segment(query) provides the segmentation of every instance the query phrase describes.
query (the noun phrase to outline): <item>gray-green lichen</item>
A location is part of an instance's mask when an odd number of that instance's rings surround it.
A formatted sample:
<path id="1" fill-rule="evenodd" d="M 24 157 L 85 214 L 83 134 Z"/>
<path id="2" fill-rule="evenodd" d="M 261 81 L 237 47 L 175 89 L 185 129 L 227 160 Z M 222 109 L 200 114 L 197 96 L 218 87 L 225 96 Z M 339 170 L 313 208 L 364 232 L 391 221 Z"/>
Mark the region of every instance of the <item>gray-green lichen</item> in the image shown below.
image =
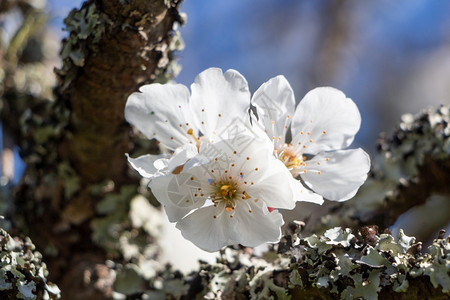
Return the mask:
<path id="1" fill-rule="evenodd" d="M 94 219 L 91 224 L 93 232 L 92 240 L 108 251 L 109 255 L 115 258 L 114 262 L 110 261 L 108 266 L 114 280 L 114 299 L 124 299 L 128 296 L 142 294 L 147 288 L 149 280 L 155 276 L 157 271 L 164 268 L 157 260 L 161 250 L 157 242 L 161 231 L 161 212 L 150 204 L 147 199 L 140 195 L 136 195 L 136 186 L 123 186 L 120 193 L 107 195 L 96 207 L 96 212 L 105 216 Z"/>
<path id="2" fill-rule="evenodd" d="M 125 299 L 125 295 L 137 299 L 365 299 L 369 300 L 384 299 L 448 299 L 450 295 L 450 237 L 444 238 L 444 232 L 430 245 L 425 253 L 421 253 L 421 243 L 401 233 L 397 240 L 389 234 L 378 234 L 375 228 L 365 227 L 359 232 L 353 232 L 349 229 L 333 228 L 326 231 L 324 235 L 313 235 L 300 239 L 297 232 L 282 239 L 292 241 L 292 245 L 288 247 L 275 246 L 260 257 L 252 255 L 252 250 L 247 248 L 225 248 L 215 265 L 200 261 L 199 270 L 186 275 L 167 267 L 156 272 L 154 276 L 145 281 L 139 274 L 140 270 L 127 268 L 117 278 L 129 284 L 116 284 L 116 288 L 121 288 L 125 294 L 116 293 L 116 299 Z"/>
<path id="3" fill-rule="evenodd" d="M 364 299 L 378 299 L 380 292 L 389 294 L 391 298 L 395 298 L 396 293 L 407 293 L 410 286 L 409 281 L 420 278 L 420 281 L 414 281 L 426 286 L 429 281 L 439 295 L 450 294 L 450 239 L 437 238 L 424 255 L 420 253 L 421 243 L 416 243 L 415 238 L 406 236 L 400 231 L 399 239 L 394 239 L 390 234 L 377 235 L 374 228 L 366 228 L 355 236 L 348 229 L 334 228 L 325 232 L 323 236 L 314 235 L 300 240 L 300 255 L 296 255 L 298 262 L 291 265 L 293 269 L 308 276 L 302 277 L 300 287 L 310 286 L 320 288 L 327 288 L 331 294 L 342 299 L 354 299 L 360 297 Z M 429 270 L 435 270 L 433 277 L 429 277 Z M 301 288 L 297 291 L 299 295 L 303 293 Z M 291 281 L 291 288 L 295 286 Z"/>
<path id="4" fill-rule="evenodd" d="M 76 71 L 77 67 L 83 67 L 85 63 L 85 60 L 91 50 L 95 50 L 97 45 L 105 31 L 105 24 L 107 21 L 107 17 L 96 9 L 96 4 L 92 1 L 86 4 L 79 10 L 75 9 L 71 11 L 64 21 L 66 27 L 63 29 L 69 32 L 69 36 L 63 41 L 63 43 L 60 55 L 64 63 L 61 69 L 57 70 L 58 75 L 65 78 L 61 85 L 61 89 L 67 88 L 76 75 Z"/>
<path id="5" fill-rule="evenodd" d="M 17 238 L 13 238 L 4 230 L 0 228 L 0 245 L 1 249 L 0 256 L 0 299 L 11 299 L 15 298 L 28 300 L 37 299 L 60 299 L 60 290 L 56 285 L 47 281 L 48 272 L 45 263 L 42 262 L 42 255 L 36 251 L 34 246 L 28 237 L 23 240 Z"/>

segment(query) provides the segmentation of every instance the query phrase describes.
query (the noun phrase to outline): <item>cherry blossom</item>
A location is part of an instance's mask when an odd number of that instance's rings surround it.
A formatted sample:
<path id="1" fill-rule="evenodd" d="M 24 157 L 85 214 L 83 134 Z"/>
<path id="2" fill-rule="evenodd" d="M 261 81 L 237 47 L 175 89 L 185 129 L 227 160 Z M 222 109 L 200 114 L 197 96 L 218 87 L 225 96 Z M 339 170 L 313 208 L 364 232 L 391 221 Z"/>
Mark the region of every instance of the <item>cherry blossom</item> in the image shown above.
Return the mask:
<path id="1" fill-rule="evenodd" d="M 323 197 L 329 200 L 344 201 L 353 197 L 361 185 L 365 182 L 370 166 L 370 158 L 363 149 L 346 149 L 352 142 L 361 124 L 360 114 L 354 102 L 338 90 L 330 87 L 323 87 L 317 88 L 307 93 L 295 110 L 295 101 L 293 91 L 285 77 L 278 76 L 265 83 L 257 90 L 252 99 L 252 103 L 258 108 L 258 116 L 265 131 L 273 143 L 275 157 L 282 161 L 291 173 L 297 187 L 296 200 L 321 203 Z M 316 193 L 305 198 L 305 189 L 300 182 Z M 291 140 L 287 142 L 286 137 L 290 126 Z"/>
<path id="2" fill-rule="evenodd" d="M 241 74 L 234 70 L 229 70 L 224 73 L 219 68 L 209 68 L 198 75 L 191 87 L 191 94 L 186 86 L 179 84 L 163 84 L 156 83 L 142 86 L 139 92 L 133 93 L 128 97 L 125 108 L 125 119 L 133 125 L 149 139 L 155 139 L 171 152 L 158 155 L 146 155 L 135 159 L 128 157 L 129 162 L 144 177 L 151 178 L 175 171 L 198 152 L 201 141 L 206 138 L 228 138 L 230 130 L 235 135 L 232 129 L 248 126 L 250 101 L 250 95 L 247 82 Z"/>
<path id="3" fill-rule="evenodd" d="M 171 222 L 177 222 L 176 227 L 181 230 L 183 236 L 205 251 L 216 251 L 228 245 L 241 244 L 245 246 L 254 247 L 266 242 L 278 242 L 281 236 L 280 228 L 284 222 L 281 214 L 275 208 L 291 209 L 295 206 L 292 187 L 290 183 L 291 174 L 278 159 L 273 156 L 273 149 L 271 145 L 260 139 L 256 139 L 250 134 L 239 134 L 232 140 L 204 141 L 201 146 L 199 154 L 190 160 L 179 174 L 170 174 L 153 179 L 150 184 L 153 194 L 162 203 Z"/>

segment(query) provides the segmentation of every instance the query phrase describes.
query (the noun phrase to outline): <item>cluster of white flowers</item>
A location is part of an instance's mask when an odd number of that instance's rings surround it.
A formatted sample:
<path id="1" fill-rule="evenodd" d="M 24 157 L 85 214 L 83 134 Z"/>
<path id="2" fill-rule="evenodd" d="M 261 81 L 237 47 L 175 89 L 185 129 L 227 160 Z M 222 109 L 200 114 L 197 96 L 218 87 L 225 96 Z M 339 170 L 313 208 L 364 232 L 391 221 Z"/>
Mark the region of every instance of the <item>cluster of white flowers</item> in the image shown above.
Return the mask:
<path id="1" fill-rule="evenodd" d="M 199 74 L 191 87 L 191 94 L 186 86 L 179 84 L 152 84 L 141 87 L 140 92 L 131 94 L 126 103 L 125 119 L 150 139 L 157 139 L 169 151 L 160 155 L 145 155 L 135 159 L 128 157 L 129 162 L 142 176 L 150 179 L 149 185 L 154 195 L 164 207 L 170 222 L 176 222 L 184 237 L 206 251 L 216 251 L 228 245 L 239 244 L 252 247 L 268 242 L 278 242 L 281 236 L 282 216 L 276 209 L 294 209 L 296 201 L 306 201 L 321 204 L 324 196 L 327 200 L 342 201 L 352 198 L 365 180 L 370 167 L 369 156 L 361 149 L 342 150 L 350 145 L 360 126 L 361 118 L 356 105 L 341 92 L 332 88 L 318 88 L 310 91 L 295 109 L 295 101 L 292 89 L 284 76 L 278 76 L 264 83 L 251 98 L 246 79 L 235 70 L 229 70 L 224 73 L 220 69 L 210 68 Z M 291 126 L 292 141 L 287 141 L 286 135 Z"/>

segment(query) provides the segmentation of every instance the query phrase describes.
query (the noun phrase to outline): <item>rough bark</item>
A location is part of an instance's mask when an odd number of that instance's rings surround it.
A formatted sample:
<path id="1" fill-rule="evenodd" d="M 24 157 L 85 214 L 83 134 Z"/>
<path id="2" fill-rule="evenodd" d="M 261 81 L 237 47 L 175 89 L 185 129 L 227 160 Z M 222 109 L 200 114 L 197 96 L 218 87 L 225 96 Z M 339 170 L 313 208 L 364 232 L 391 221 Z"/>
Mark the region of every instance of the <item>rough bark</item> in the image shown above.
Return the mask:
<path id="1" fill-rule="evenodd" d="M 44 255 L 50 271 L 50 279 L 60 286 L 64 299 L 97 299 L 111 296 L 112 285 L 99 286 L 97 282 L 107 259 L 118 255 L 93 237 L 93 224 L 108 214 L 96 208 L 109 195 L 123 195 L 125 208 L 129 206 L 133 193 L 120 194 L 124 186 L 133 186 L 136 195 L 138 180 L 130 176 L 124 153 L 129 152 L 133 149 L 131 130 L 124 120 L 123 111 L 127 96 L 138 89 L 140 85 L 158 80 L 163 82 L 174 76 L 173 53 L 177 48 L 174 24 L 183 22 L 177 10 L 181 1 L 92 1 L 84 2 L 80 9 L 74 9 L 65 20 L 68 37 L 63 41 L 61 53 L 63 65 L 57 72 L 59 84 L 55 89 L 54 101 L 17 90 L 13 82 L 8 83 L 16 71 L 12 61 L 16 58 L 22 64 L 18 51 L 2 64 L 7 73 L 3 95 L 5 107 L 2 111 L 3 119 L 21 147 L 23 156 L 27 164 L 27 170 L 16 196 L 16 214 L 13 220 L 20 220 L 12 231 L 28 233 Z M 147 234 L 148 243 L 153 238 Z"/>

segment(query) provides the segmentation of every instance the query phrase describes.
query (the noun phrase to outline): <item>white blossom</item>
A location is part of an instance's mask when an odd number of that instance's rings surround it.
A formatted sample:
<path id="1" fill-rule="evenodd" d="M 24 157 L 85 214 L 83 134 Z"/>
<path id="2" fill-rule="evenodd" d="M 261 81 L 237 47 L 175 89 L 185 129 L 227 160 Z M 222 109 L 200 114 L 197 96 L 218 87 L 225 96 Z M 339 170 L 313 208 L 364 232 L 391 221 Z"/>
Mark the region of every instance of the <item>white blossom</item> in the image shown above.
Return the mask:
<path id="1" fill-rule="evenodd" d="M 295 205 L 293 191 L 290 182 L 291 175 L 281 162 L 273 156 L 273 149 L 270 144 L 260 139 L 256 139 L 252 134 L 239 134 L 234 139 L 214 141 L 205 141 L 201 144 L 199 155 L 191 159 L 179 174 L 170 174 L 155 178 L 151 181 L 150 186 L 155 197 L 162 203 L 171 222 L 177 222 L 176 227 L 180 229 L 183 236 L 202 249 L 208 251 L 216 251 L 227 245 L 240 244 L 251 247 L 257 246 L 266 242 L 278 242 L 281 236 L 280 226 L 284 223 L 281 214 L 274 208 L 292 209 Z"/>
<path id="2" fill-rule="evenodd" d="M 199 73 L 191 87 L 191 94 L 186 86 L 179 84 L 160 84 L 156 83 L 142 86 L 139 92 L 131 94 L 127 100 L 125 108 L 125 119 L 150 139 L 155 139 L 172 152 L 159 155 L 147 155 L 134 159 L 128 157 L 130 163 L 142 176 L 150 178 L 178 170 L 176 169 L 197 154 L 201 141 L 206 138 L 228 138 L 230 130 L 245 126 L 249 119 L 248 112 L 250 105 L 250 95 L 247 82 L 241 74 L 234 70 L 229 70 L 224 73 L 219 68 L 211 68 Z"/>
<path id="3" fill-rule="evenodd" d="M 252 101 L 257 108 L 259 118 L 268 136 L 273 141 L 275 157 L 284 163 L 291 173 L 297 191 L 295 197 L 297 201 L 305 201 L 323 203 L 322 196 L 328 200 L 343 201 L 352 198 L 366 179 L 370 166 L 370 159 L 366 152 L 360 148 L 343 150 L 350 145 L 360 127 L 361 119 L 358 109 L 353 101 L 345 96 L 341 91 L 330 87 L 317 88 L 307 93 L 295 110 L 295 101 L 293 92 L 287 80 L 282 76 L 277 76 L 262 85 L 253 96 Z M 285 142 L 289 127 L 291 128 L 291 141 Z M 304 183 L 309 189 L 304 188 L 298 180 Z"/>

